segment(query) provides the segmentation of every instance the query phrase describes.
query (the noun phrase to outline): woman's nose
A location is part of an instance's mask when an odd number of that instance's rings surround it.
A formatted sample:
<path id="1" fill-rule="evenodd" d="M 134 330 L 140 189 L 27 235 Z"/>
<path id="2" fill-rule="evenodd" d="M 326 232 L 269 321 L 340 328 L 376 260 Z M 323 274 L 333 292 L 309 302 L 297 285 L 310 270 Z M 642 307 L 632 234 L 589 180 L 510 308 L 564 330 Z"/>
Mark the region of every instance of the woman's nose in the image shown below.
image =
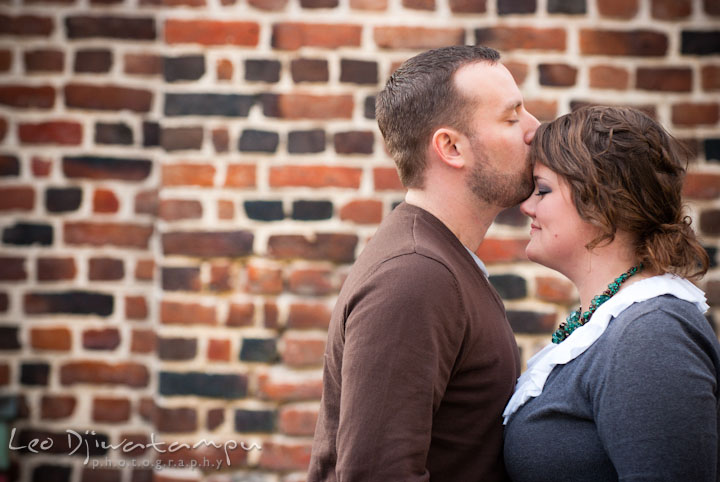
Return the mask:
<path id="1" fill-rule="evenodd" d="M 535 213 L 534 206 L 535 208 L 534 192 L 523 202 L 521 203 L 520 208 L 521 212 L 530 218 L 534 218 L 534 211 Z"/>

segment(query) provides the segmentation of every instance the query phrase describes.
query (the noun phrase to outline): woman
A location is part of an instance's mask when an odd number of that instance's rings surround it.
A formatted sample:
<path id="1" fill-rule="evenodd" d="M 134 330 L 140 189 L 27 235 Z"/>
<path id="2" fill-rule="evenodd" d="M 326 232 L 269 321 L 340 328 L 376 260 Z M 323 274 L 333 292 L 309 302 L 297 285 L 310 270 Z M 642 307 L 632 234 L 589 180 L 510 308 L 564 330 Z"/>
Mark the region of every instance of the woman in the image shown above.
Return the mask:
<path id="1" fill-rule="evenodd" d="M 709 261 L 682 212 L 681 193 L 684 170 L 678 144 L 659 124 L 641 112 L 626 108 L 592 107 L 576 111 L 538 128 L 532 146 L 536 190 L 520 207 L 532 219 L 531 238 L 526 250 L 529 259 L 561 272 L 577 286 L 581 304 L 553 336 L 553 342 L 530 360 L 505 411 L 506 432 L 504 450 L 508 472 L 514 481 L 717 481 L 718 475 L 720 344 L 703 314 L 707 309 L 704 294 L 685 278 L 696 279 L 706 272 Z"/>

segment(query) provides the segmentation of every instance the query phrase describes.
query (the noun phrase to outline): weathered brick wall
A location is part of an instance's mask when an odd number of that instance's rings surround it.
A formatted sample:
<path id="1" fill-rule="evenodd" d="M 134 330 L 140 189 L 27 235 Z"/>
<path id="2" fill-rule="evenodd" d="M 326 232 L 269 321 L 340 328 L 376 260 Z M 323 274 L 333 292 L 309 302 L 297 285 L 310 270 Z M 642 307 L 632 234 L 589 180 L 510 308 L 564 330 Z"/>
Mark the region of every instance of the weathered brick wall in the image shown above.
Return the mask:
<path id="1" fill-rule="evenodd" d="M 499 48 L 526 96 L 530 111 L 544 121 L 585 103 L 611 103 L 638 106 L 653 114 L 697 153 L 685 189 L 689 209 L 714 265 L 701 285 L 708 293 L 715 319 L 720 313 L 720 272 L 716 266 L 720 232 L 720 1 L 710 0 L 3 0 L 0 5 L 0 227 L 0 416 L 8 437 L 15 428 L 12 450 L 0 436 L 0 469 L 10 481 L 152 481 L 151 468 L 121 466 L 153 461 L 225 461 L 224 447 L 162 453 L 149 442 L 239 441 L 260 444 L 263 450 L 229 450 L 231 465 L 220 470 L 156 470 L 154 480 L 303 481 L 321 388 L 321 363 L 329 312 L 349 267 L 379 223 L 404 195 L 374 122 L 374 96 L 394 67 L 420 50 L 449 44 L 482 43 Z M 576 302 L 572 287 L 558 275 L 524 259 L 529 223 L 515 208 L 502 213 L 479 252 L 505 302 L 525 360 Z M 68 456 L 67 430 L 86 435 L 94 457 Z M 135 451 L 95 448 L 95 442 L 117 443 L 136 441 Z M 25 448 L 35 439 L 46 443 Z"/>

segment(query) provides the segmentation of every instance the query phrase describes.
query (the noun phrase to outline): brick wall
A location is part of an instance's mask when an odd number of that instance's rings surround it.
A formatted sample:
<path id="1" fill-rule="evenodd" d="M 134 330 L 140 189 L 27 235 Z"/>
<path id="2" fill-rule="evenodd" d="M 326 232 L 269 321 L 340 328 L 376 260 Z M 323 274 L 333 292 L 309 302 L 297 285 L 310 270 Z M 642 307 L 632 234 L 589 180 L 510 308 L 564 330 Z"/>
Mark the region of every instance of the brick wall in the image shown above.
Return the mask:
<path id="1" fill-rule="evenodd" d="M 481 42 L 499 49 L 524 92 L 530 111 L 544 121 L 587 103 L 631 104 L 652 113 L 696 152 L 685 192 L 694 223 L 713 260 L 713 270 L 701 283 L 713 307 L 711 318 L 720 316 L 720 270 L 716 267 L 720 230 L 720 1 L 714 0 L 2 0 L 0 10 L 0 355 L 0 413 L 6 437 L 0 446 L 0 480 L 51 481 L 301 481 L 308 459 L 321 388 L 322 354 L 330 310 L 348 269 L 378 224 L 404 195 L 374 122 L 374 96 L 392 70 L 404 59 L 428 47 Z M 572 286 L 552 271 L 530 264 L 524 257 L 529 222 L 514 208 L 502 213 L 479 251 L 505 301 L 525 359 L 548 340 L 548 334 L 576 302 Z M 154 440 L 192 445 L 202 440 L 259 444 L 263 450 L 211 446 L 194 450 L 148 445 Z M 223 469 L 154 471 L 145 465 L 156 459 L 175 464 L 221 460 Z M 68 456 L 68 429 L 82 435 L 92 454 L 86 464 L 83 450 Z"/>

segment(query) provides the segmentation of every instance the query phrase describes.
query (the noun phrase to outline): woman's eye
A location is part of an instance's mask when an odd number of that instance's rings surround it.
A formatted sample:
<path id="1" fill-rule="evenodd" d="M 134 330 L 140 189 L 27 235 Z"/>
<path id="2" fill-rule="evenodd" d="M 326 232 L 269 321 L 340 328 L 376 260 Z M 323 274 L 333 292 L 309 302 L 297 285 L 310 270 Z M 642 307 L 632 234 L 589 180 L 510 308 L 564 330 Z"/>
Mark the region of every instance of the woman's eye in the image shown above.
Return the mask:
<path id="1" fill-rule="evenodd" d="M 552 192 L 548 189 L 544 188 L 538 188 L 537 191 L 536 195 L 541 197 Z"/>

